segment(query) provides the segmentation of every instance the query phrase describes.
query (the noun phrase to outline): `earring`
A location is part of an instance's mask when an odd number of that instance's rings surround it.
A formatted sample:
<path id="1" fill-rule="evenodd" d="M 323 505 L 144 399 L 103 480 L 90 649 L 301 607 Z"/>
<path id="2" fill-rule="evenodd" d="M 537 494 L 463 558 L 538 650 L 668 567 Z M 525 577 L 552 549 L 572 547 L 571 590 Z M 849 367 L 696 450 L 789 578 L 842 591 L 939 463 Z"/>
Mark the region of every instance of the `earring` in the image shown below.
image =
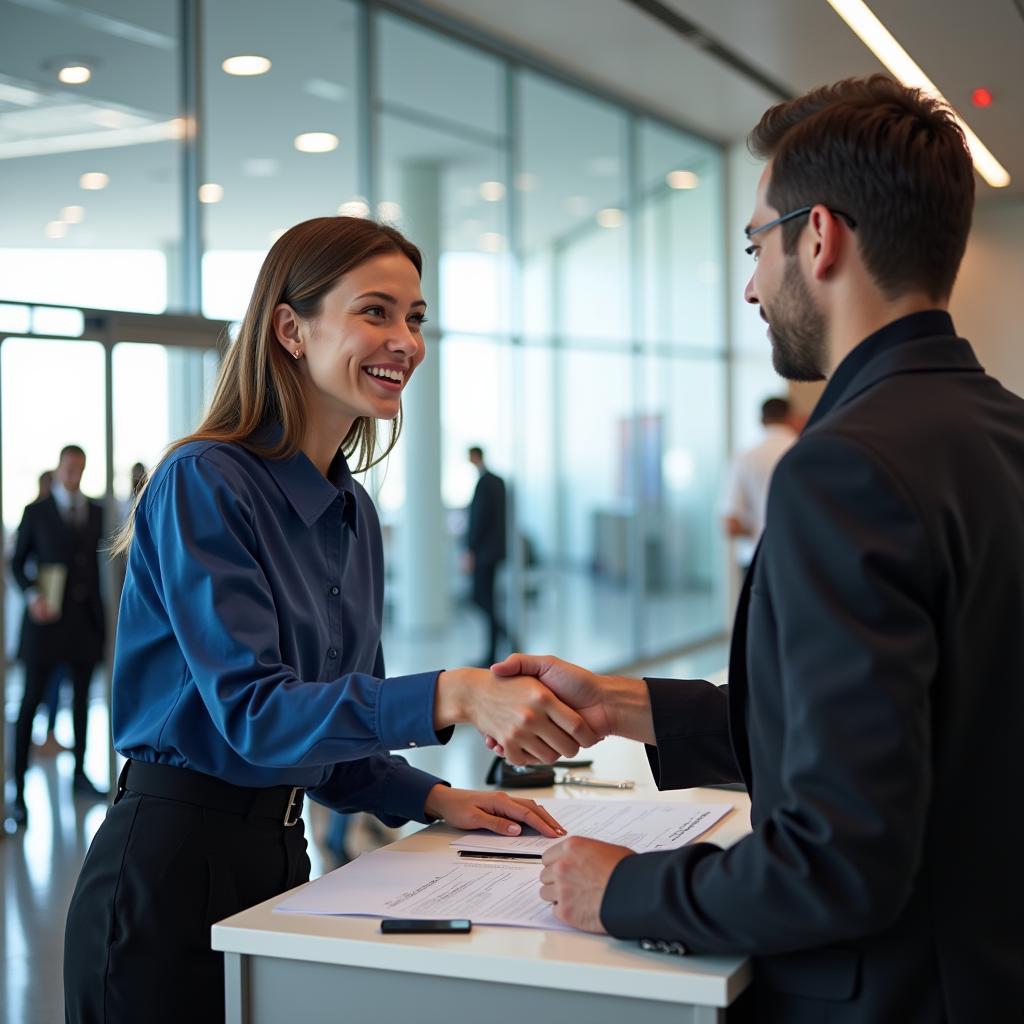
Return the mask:
<path id="1" fill-rule="evenodd" d="M 292 352 L 294 359 L 298 360 L 299 359 L 301 355 L 301 349 L 297 349 Z"/>

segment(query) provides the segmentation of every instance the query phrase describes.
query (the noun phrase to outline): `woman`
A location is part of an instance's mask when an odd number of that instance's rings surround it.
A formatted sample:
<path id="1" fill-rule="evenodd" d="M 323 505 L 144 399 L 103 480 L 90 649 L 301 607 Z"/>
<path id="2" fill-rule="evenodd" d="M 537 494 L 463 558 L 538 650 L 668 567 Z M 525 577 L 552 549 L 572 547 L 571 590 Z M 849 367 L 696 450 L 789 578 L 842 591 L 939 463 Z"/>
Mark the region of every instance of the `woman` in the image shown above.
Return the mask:
<path id="1" fill-rule="evenodd" d="M 364 470 L 375 458 L 377 420 L 392 421 L 387 452 L 399 437 L 402 392 L 424 355 L 420 252 L 396 231 L 361 219 L 319 218 L 295 226 L 276 242 L 263 264 L 238 338 L 226 358 L 210 410 L 196 433 L 173 446 L 144 488 L 119 543 L 129 554 L 114 661 L 112 717 L 115 747 L 129 759 L 119 780 L 118 795 L 88 853 L 69 911 L 64 955 L 67 1021 L 211 1021 L 223 1019 L 223 958 L 210 950 L 210 924 L 307 880 L 310 870 L 301 818 L 302 791 L 337 811 L 372 810 L 388 825 L 442 818 L 457 826 L 517 833 L 523 821 L 551 837 L 563 831 L 539 806 L 501 794 L 454 790 L 386 751 L 448 740 L 453 724 L 466 721 L 499 740 L 514 759 L 546 761 L 596 739 L 583 721 L 534 679 L 501 680 L 473 668 L 386 679 L 379 639 L 384 589 L 380 530 L 373 504 L 349 471 L 348 456 Z"/>

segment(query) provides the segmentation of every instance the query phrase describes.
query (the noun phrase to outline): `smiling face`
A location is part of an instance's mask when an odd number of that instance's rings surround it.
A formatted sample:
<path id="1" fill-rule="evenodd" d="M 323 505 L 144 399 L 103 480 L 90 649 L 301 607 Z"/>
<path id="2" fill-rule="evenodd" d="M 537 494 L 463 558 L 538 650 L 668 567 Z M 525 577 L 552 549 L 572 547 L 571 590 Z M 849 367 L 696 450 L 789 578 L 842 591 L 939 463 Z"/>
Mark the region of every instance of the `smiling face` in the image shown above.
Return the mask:
<path id="1" fill-rule="evenodd" d="M 402 392 L 425 353 L 421 330 L 426 306 L 415 267 L 405 255 L 395 252 L 376 256 L 345 274 L 323 298 L 319 315 L 311 321 L 287 320 L 295 316 L 288 306 L 278 306 L 278 339 L 293 356 L 299 352 L 299 367 L 312 417 L 338 424 L 342 435 L 360 417 L 392 421 L 399 413 Z"/>
<path id="2" fill-rule="evenodd" d="M 756 263 L 753 274 L 745 290 L 745 301 L 759 305 L 761 316 L 769 326 L 768 336 L 772 346 L 773 367 L 785 380 L 812 381 L 824 379 L 827 362 L 826 319 L 814 300 L 800 265 L 798 251 L 786 255 L 783 246 L 784 224 L 751 236 L 751 246 Z M 749 228 L 755 229 L 777 218 L 781 213 L 769 205 L 766 196 L 770 180 L 770 164 L 762 174 L 758 188 L 754 213 Z"/>

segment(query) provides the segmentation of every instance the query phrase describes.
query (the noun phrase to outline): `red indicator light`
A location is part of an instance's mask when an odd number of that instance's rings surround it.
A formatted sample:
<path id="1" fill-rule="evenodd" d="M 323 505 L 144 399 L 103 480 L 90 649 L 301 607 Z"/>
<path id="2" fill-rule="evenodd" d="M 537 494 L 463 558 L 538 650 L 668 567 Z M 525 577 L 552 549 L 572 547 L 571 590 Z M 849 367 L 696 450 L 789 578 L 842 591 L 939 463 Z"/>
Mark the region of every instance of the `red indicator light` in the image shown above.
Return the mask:
<path id="1" fill-rule="evenodd" d="M 990 91 L 985 88 L 977 88 L 972 92 L 971 97 L 973 103 L 976 107 L 985 108 L 991 105 L 993 101 L 993 97 Z"/>

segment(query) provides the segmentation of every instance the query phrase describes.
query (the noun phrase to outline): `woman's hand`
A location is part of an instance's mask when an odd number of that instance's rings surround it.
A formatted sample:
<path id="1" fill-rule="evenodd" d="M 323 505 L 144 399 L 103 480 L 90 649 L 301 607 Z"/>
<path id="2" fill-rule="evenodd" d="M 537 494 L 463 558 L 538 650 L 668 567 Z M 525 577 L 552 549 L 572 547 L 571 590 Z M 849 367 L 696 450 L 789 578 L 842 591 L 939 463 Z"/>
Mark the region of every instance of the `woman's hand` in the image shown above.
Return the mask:
<path id="1" fill-rule="evenodd" d="M 462 722 L 472 723 L 485 736 L 491 736 L 500 743 L 508 760 L 513 764 L 544 763 L 557 760 L 559 756 L 575 756 L 581 746 L 590 746 L 600 738 L 581 715 L 559 699 L 547 686 L 528 676 L 500 678 L 485 670 L 465 668 L 440 672 L 436 688 L 434 720 L 435 730 Z"/>
<path id="2" fill-rule="evenodd" d="M 445 820 L 450 825 L 467 830 L 484 829 L 503 835 L 519 835 L 522 830 L 521 823 L 533 828 L 549 839 L 566 836 L 566 831 L 541 805 L 530 799 L 512 797 L 501 791 L 476 791 L 450 788 L 439 783 L 429 792 L 425 805 L 427 815 Z"/>

